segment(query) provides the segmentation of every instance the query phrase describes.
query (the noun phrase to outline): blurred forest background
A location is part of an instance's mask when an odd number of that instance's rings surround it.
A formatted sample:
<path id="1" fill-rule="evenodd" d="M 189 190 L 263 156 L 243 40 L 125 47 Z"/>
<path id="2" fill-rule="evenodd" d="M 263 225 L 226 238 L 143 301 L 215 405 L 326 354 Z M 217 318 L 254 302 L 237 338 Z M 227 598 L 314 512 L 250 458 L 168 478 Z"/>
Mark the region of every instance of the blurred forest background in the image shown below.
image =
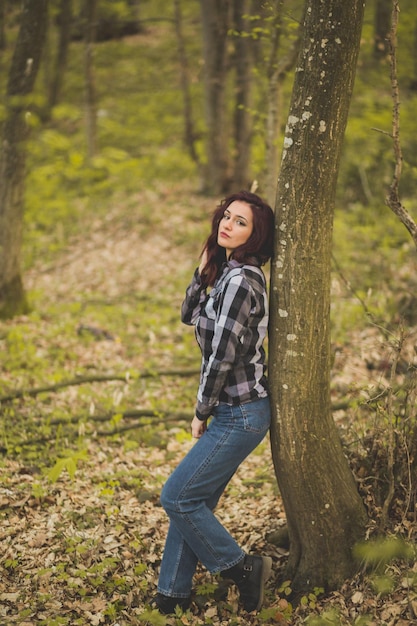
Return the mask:
<path id="1" fill-rule="evenodd" d="M 1 504 L 4 581 L 0 590 L 0 616 L 6 623 L 39 624 L 161 623 L 153 616 L 139 617 L 153 589 L 166 524 L 157 504 L 160 486 L 190 441 L 188 429 L 198 378 L 199 358 L 191 331 L 182 327 L 178 319 L 183 293 L 197 261 L 213 207 L 229 188 L 256 185 L 273 203 L 294 70 L 302 2 L 248 2 L 243 27 L 235 20 L 225 32 L 226 60 L 222 125 L 216 130 L 207 100 L 204 71 L 207 62 L 200 3 L 189 0 L 123 0 L 71 1 L 49 1 L 48 26 L 39 71 L 26 116 L 30 131 L 27 146 L 22 259 L 22 275 L 29 306 L 26 313 L 0 323 L 1 376 L 0 381 Z M 386 40 L 391 24 L 391 1 L 371 0 L 367 3 L 357 74 L 339 176 L 334 232 L 332 325 L 334 357 L 332 396 L 335 418 L 374 528 L 381 522 L 409 540 L 416 522 L 416 468 L 417 254 L 410 234 L 385 204 L 394 169 L 390 64 Z M 415 565 L 393 566 L 391 559 L 411 556 L 403 544 L 386 558 L 379 551 L 376 561 L 391 568 L 373 584 L 355 581 L 327 606 L 314 595 L 296 613 L 272 587 L 264 615 L 225 623 L 334 623 L 406 624 L 417 612 Z M 401 202 L 417 218 L 417 10 L 414 0 L 401 0 L 397 47 L 403 170 L 400 186 Z M 284 523 L 267 442 L 231 488 L 264 514 L 255 539 L 263 549 L 265 533 L 272 535 Z M 19 27 L 18 3 L 1 0 L 0 5 L 0 121 L 5 121 L 7 77 Z M 233 615 L 233 597 L 227 606 L 221 605 L 201 623 L 221 623 Z M 239 511 L 225 503 L 229 524 L 253 546 L 253 536 L 239 527 Z M 200 595 L 206 601 L 214 592 L 201 572 Z M 238 69 L 242 43 L 247 45 L 247 67 Z M 250 95 L 239 85 L 238 76 L 250 76 Z M 267 544 L 278 564 L 286 552 Z M 325 613 L 328 622 L 312 621 Z M 220 135 L 220 148 L 212 143 Z"/>
<path id="2" fill-rule="evenodd" d="M 194 2 L 101 2 L 50 2 L 49 23 L 40 69 L 28 117 L 32 130 L 28 146 L 27 177 L 25 196 L 24 261 L 27 268 L 42 254 L 43 259 L 67 243 L 70 237 L 84 227 L 85 214 L 104 215 L 117 201 L 131 197 L 141 189 L 149 189 L 161 183 L 193 182 L 193 190 L 221 194 L 229 181 L 220 181 L 215 189 L 208 175 L 209 143 L 205 111 L 203 39 L 199 5 Z M 367 3 L 362 45 L 339 179 L 335 237 L 335 260 L 349 272 L 348 281 L 363 294 L 373 291 L 369 306 L 386 306 L 389 317 L 398 313 L 395 277 L 412 251 L 409 235 L 383 204 L 393 173 L 393 146 L 390 138 L 392 107 L 389 58 L 385 38 L 390 27 L 391 3 L 386 0 L 377 0 Z M 227 143 L 222 165 L 226 177 L 233 175 L 232 187 L 240 176 L 235 138 L 236 108 L 244 109 L 250 120 L 250 131 L 244 149 L 250 164 L 241 183 L 249 186 L 255 179 L 274 203 L 274 190 L 267 186 L 269 175 L 276 182 L 279 166 L 271 170 L 268 99 L 270 64 L 275 61 L 279 69 L 278 134 L 273 137 L 274 153 L 280 156 L 295 60 L 290 61 L 302 12 L 302 1 L 283 6 L 278 24 L 274 12 L 277 4 L 265 2 L 261 11 L 255 12 L 248 2 L 251 18 L 245 21 L 246 34 L 239 36 L 231 28 L 227 36 L 228 53 L 225 95 Z M 402 0 L 398 31 L 398 76 L 401 99 L 401 142 L 404 160 L 400 196 L 412 215 L 415 208 L 416 157 L 415 106 L 417 80 L 415 7 L 411 0 Z M 236 106 L 236 41 L 251 38 L 249 75 L 252 79 L 250 104 Z M 15 4 L 2 1 L 2 94 L 17 33 L 19 12 Z M 94 23 L 97 42 L 93 48 L 86 41 L 87 6 L 96 4 Z M 67 29 L 69 6 L 72 10 L 73 26 Z M 354 312 L 350 305 L 346 312 L 352 324 Z M 416 303 L 404 304 L 409 315 Z"/>

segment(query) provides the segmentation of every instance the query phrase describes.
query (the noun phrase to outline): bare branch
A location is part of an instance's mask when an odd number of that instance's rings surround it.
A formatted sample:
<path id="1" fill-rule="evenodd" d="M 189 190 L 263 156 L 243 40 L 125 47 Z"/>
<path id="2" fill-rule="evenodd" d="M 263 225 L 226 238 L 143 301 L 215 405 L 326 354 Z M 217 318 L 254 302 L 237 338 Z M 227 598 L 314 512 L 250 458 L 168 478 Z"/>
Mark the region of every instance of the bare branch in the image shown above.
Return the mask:
<path id="1" fill-rule="evenodd" d="M 385 407 L 388 427 L 387 468 L 388 492 L 383 503 L 381 514 L 381 523 L 383 529 L 388 524 L 389 512 L 395 492 L 395 477 L 394 473 L 395 451 L 395 445 L 396 447 L 393 413 L 394 395 L 394 390 L 397 374 L 397 370 L 402 350 L 404 339 L 404 334 L 401 330 L 401 335 L 397 343 L 390 374 L 390 385 L 387 393 Z"/>
<path id="2" fill-rule="evenodd" d="M 371 127 L 371 130 L 378 132 L 387 136 L 391 138 L 393 138 L 393 137 L 392 133 L 389 132 L 375 127 Z"/>
<path id="3" fill-rule="evenodd" d="M 137 418 L 133 422 L 121 424 L 116 426 L 110 430 L 99 430 L 94 433 L 94 437 L 110 436 L 145 427 L 151 424 L 157 424 L 169 422 L 179 423 L 191 421 L 192 409 L 188 412 L 176 412 L 160 411 L 149 409 L 142 409 L 123 412 L 121 415 L 123 419 L 128 418 Z M 45 443 L 56 440 L 56 433 L 52 433 L 42 437 L 19 441 L 19 446 L 31 446 Z M 105 415 L 89 416 L 87 421 L 94 422 L 110 422 L 115 417 L 116 413 L 110 413 Z M 53 425 L 73 425 L 78 423 L 84 418 L 75 416 L 66 421 L 62 420 L 55 420 Z M 78 433 L 74 432 L 73 440 L 78 437 Z M 70 438 L 69 434 L 65 435 Z"/>
<path id="4" fill-rule="evenodd" d="M 26 396 L 35 396 L 42 393 L 55 392 L 63 388 L 71 386 L 76 386 L 98 382 L 120 381 L 125 382 L 132 380 L 155 377 L 168 376 L 187 377 L 199 374 L 199 370 L 184 370 L 148 371 L 132 373 L 128 372 L 122 375 L 118 375 L 114 374 L 108 375 L 79 376 L 74 379 L 57 383 L 53 385 L 28 389 L 21 389 L 7 395 L 0 397 L 0 404 L 14 400 Z"/>
<path id="5" fill-rule="evenodd" d="M 399 195 L 399 184 L 402 172 L 402 163 L 403 159 L 400 141 L 400 102 L 397 67 L 397 35 L 399 8 L 399 4 L 398 0 L 393 0 L 393 4 L 392 19 L 389 44 L 391 67 L 391 86 L 393 103 L 392 134 L 395 163 L 393 178 L 386 201 L 387 206 L 396 214 L 412 236 L 414 242 L 417 248 L 417 224 L 402 204 Z"/>

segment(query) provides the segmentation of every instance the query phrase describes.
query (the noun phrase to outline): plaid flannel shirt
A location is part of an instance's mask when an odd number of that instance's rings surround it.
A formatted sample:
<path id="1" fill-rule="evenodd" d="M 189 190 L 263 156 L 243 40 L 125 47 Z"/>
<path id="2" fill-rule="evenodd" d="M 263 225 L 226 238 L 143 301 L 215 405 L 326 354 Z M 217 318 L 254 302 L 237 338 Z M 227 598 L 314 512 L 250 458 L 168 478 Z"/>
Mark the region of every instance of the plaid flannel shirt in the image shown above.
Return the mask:
<path id="1" fill-rule="evenodd" d="M 232 405 L 240 404 L 268 395 L 265 373 L 265 351 L 262 345 L 267 332 L 268 318 L 268 307 L 264 274 L 259 267 L 251 265 L 243 265 L 233 260 L 226 263 L 222 273 L 209 293 L 202 286 L 198 269 L 196 269 L 191 283 L 186 290 L 186 296 L 182 305 L 181 318 L 185 324 L 195 325 L 196 337 L 202 353 L 201 375 L 197 397 L 196 416 L 203 421 L 211 415 L 214 407 L 220 402 Z"/>

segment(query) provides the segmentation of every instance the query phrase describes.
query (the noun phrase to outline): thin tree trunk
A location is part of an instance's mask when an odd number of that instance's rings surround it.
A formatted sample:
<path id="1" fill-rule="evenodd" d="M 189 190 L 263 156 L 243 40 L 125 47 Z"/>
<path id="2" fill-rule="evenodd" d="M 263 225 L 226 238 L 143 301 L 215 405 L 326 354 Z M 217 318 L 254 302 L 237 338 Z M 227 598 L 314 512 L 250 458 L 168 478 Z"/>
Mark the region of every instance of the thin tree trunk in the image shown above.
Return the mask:
<path id="1" fill-rule="evenodd" d="M 282 82 L 278 65 L 278 55 L 280 47 L 281 34 L 282 30 L 282 13 L 284 0 L 275 0 L 274 7 L 274 16 L 271 47 L 271 51 L 268 62 L 267 71 L 267 104 L 265 138 L 265 197 L 272 206 L 275 199 L 276 185 L 278 174 L 278 152 L 277 143 L 281 121 L 281 111 L 282 103 L 281 86 Z"/>
<path id="2" fill-rule="evenodd" d="M 296 60 L 298 52 L 300 37 L 298 36 L 284 55 L 281 46 L 282 41 L 292 41 L 283 34 L 283 16 L 285 12 L 285 0 L 276 0 L 260 7 L 256 0 L 252 0 L 251 16 L 251 22 L 253 30 L 269 30 L 271 35 L 267 44 L 259 37 L 255 37 L 251 45 L 255 65 L 258 71 L 261 67 L 259 86 L 265 106 L 261 108 L 265 115 L 265 153 L 264 164 L 260 182 L 261 193 L 267 200 L 270 205 L 274 206 L 279 168 L 279 159 L 280 149 L 278 142 L 283 120 L 283 85 Z M 295 15 L 291 18 L 295 21 Z"/>
<path id="3" fill-rule="evenodd" d="M 6 47 L 5 20 L 6 16 L 6 10 L 5 3 L 6 5 L 6 0 L 0 0 L 0 50 L 4 50 Z"/>
<path id="4" fill-rule="evenodd" d="M 85 71 L 85 106 L 86 128 L 87 154 L 87 163 L 90 163 L 96 154 L 97 150 L 97 122 L 95 82 L 93 60 L 96 22 L 96 16 L 97 0 L 86 0 L 85 22 L 85 61 L 84 65 Z"/>
<path id="5" fill-rule="evenodd" d="M 392 0 L 376 0 L 374 18 L 374 57 L 377 59 L 386 58 L 389 51 L 389 39 L 391 26 L 391 22 Z"/>
<path id="6" fill-rule="evenodd" d="M 180 65 L 180 76 L 183 99 L 184 113 L 184 143 L 189 152 L 191 159 L 197 164 L 199 164 L 199 158 L 195 146 L 196 134 L 194 128 L 192 109 L 192 101 L 190 88 L 189 71 L 189 65 L 185 49 L 185 45 L 182 27 L 182 21 L 181 0 L 174 0 L 175 24 L 175 28 L 177 37 L 178 49 L 178 53 Z"/>
<path id="7" fill-rule="evenodd" d="M 248 35 L 248 25 L 246 17 L 249 11 L 248 0 L 233 0 L 233 25 L 235 33 L 235 59 L 236 81 L 236 97 L 234 121 L 235 136 L 234 147 L 235 152 L 234 165 L 233 184 L 237 189 L 248 188 L 250 181 L 249 165 L 251 152 L 250 148 L 252 131 L 251 90 L 251 70 L 250 39 Z"/>
<path id="8" fill-rule="evenodd" d="M 265 152 L 265 180 L 264 184 L 265 190 L 264 194 L 270 204 L 274 205 L 279 166 L 279 152 L 277 143 L 282 123 L 282 89 L 285 79 L 295 63 L 298 53 L 300 38 L 298 37 L 285 57 L 278 59 L 281 45 L 282 25 L 282 19 L 284 0 L 275 0 L 274 7 L 274 19 L 272 25 L 273 30 L 270 54 L 267 67 L 267 104 L 265 138 L 266 147 Z"/>
<path id="9" fill-rule="evenodd" d="M 417 17 L 416 15 L 414 24 L 413 43 L 413 72 L 410 78 L 410 89 L 417 92 Z"/>
<path id="10" fill-rule="evenodd" d="M 203 35 L 204 69 L 205 83 L 205 108 L 207 132 L 207 163 L 203 186 L 205 192 L 216 195 L 229 191 L 230 179 L 230 169 L 228 157 L 229 153 L 228 140 L 225 91 L 226 87 L 226 66 L 227 52 L 226 43 L 229 24 L 229 0 L 200 0 Z"/>
<path id="11" fill-rule="evenodd" d="M 333 218 L 337 177 L 342 144 L 353 86 L 363 18 L 363 0 L 329 0 L 318 2 L 307 0 L 303 32 L 285 138 L 276 202 L 276 255 L 271 268 L 270 373 L 273 415 L 271 443 L 275 469 L 286 512 L 290 542 L 290 556 L 285 574 L 291 581 L 293 591 L 297 595 L 315 587 L 335 588 L 356 569 L 351 550 L 356 542 L 364 536 L 367 519 L 365 510 L 346 460 L 330 410 L 330 279 Z"/>
<path id="12" fill-rule="evenodd" d="M 392 127 L 392 134 L 394 154 L 395 159 L 393 176 L 386 202 L 389 207 L 397 216 L 408 230 L 413 239 L 414 243 L 417 249 L 417 224 L 410 213 L 404 207 L 400 199 L 399 189 L 399 185 L 402 173 L 402 169 L 403 159 L 400 138 L 400 97 L 397 67 L 397 35 L 399 10 L 399 4 L 398 0 L 394 0 L 392 14 L 392 23 L 389 38 L 389 47 L 391 66 L 391 85 L 393 104 Z"/>
<path id="13" fill-rule="evenodd" d="M 60 9 L 58 21 L 59 31 L 59 41 L 51 80 L 49 88 L 48 107 L 49 114 L 56 105 L 58 101 L 62 87 L 64 77 L 67 64 L 68 51 L 71 33 L 72 11 L 72 0 L 61 0 L 60 5 Z"/>
<path id="14" fill-rule="evenodd" d="M 133 12 L 137 24 L 138 32 L 142 32 L 143 30 L 142 25 L 141 27 L 140 12 L 140 0 L 131 0 L 130 4 L 133 8 Z"/>
<path id="15" fill-rule="evenodd" d="M 47 0 L 39 0 L 35 3 L 31 0 L 24 0 L 22 7 L 20 28 L 9 72 L 6 101 L 6 116 L 3 126 L 0 162 L 0 317 L 8 318 L 28 310 L 27 302 L 21 275 L 21 255 L 23 220 L 23 193 L 26 161 L 25 142 L 28 132 L 27 118 L 30 116 L 28 95 L 32 92 L 39 67 L 47 22 Z"/>

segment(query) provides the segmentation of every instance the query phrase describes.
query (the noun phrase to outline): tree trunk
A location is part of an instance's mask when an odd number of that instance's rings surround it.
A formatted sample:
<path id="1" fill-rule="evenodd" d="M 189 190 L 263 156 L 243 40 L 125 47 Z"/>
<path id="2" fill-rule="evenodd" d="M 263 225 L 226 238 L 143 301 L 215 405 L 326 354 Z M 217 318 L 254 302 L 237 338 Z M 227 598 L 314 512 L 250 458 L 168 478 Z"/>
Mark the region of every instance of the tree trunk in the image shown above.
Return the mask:
<path id="1" fill-rule="evenodd" d="M 250 184 L 249 164 L 251 152 L 250 148 L 252 131 L 251 90 L 252 79 L 251 72 L 250 38 L 248 36 L 248 25 L 246 16 L 249 12 L 248 0 L 233 0 L 233 25 L 235 33 L 235 54 L 236 88 L 236 96 L 234 120 L 234 149 L 235 153 L 234 164 L 233 185 L 238 189 L 248 188 Z"/>
<path id="2" fill-rule="evenodd" d="M 132 12 L 134 17 L 137 24 L 138 32 L 143 32 L 143 29 L 141 25 L 140 14 L 140 0 L 129 0 L 129 4 L 132 8 Z"/>
<path id="3" fill-rule="evenodd" d="M 230 0 L 200 0 L 203 35 L 203 44 L 205 87 L 205 111 L 207 131 L 207 162 L 203 185 L 205 192 L 216 195 L 229 191 L 230 181 L 230 168 L 228 158 L 229 150 L 228 145 L 226 100 L 225 96 L 226 80 L 226 66 L 227 52 L 226 43 L 229 24 L 229 14 Z"/>
<path id="4" fill-rule="evenodd" d="M 180 0 L 174 0 L 175 27 L 178 45 L 178 52 L 180 67 L 180 76 L 184 107 L 184 142 L 192 160 L 199 166 L 199 158 L 195 147 L 196 133 L 195 134 L 192 112 L 192 100 L 190 91 L 189 70 L 188 60 L 186 55 L 185 46 L 182 28 L 182 17 L 181 4 Z"/>
<path id="5" fill-rule="evenodd" d="M 93 60 L 93 53 L 95 37 L 96 16 L 97 0 L 86 0 L 85 9 L 85 105 L 86 127 L 87 153 L 87 163 L 91 162 L 95 155 L 97 150 L 97 124 L 96 101 Z"/>
<path id="6" fill-rule="evenodd" d="M 409 88 L 413 91 L 417 91 L 417 15 L 414 19 L 414 23 L 413 48 L 413 72 L 410 78 L 409 83 Z"/>
<path id="7" fill-rule="evenodd" d="M 6 0 L 0 0 L 0 50 L 2 50 L 6 49 L 6 32 L 5 28 L 6 8 Z"/>
<path id="8" fill-rule="evenodd" d="M 387 57 L 389 50 L 389 39 L 391 27 L 392 0 L 376 0 L 374 18 L 374 57 L 379 60 Z"/>
<path id="9" fill-rule="evenodd" d="M 363 0 L 328 0 L 307 0 L 303 32 L 285 138 L 276 202 L 276 254 L 271 270 L 270 374 L 273 416 L 271 443 L 275 469 L 286 512 L 290 543 L 290 553 L 286 574 L 292 581 L 292 590 L 297 595 L 315 587 L 335 588 L 355 570 L 352 549 L 356 541 L 363 537 L 367 518 L 352 475 L 343 452 L 330 407 L 330 277 L 333 219 L 336 183 L 343 138 L 353 86 L 363 18 Z"/>
<path id="10" fill-rule="evenodd" d="M 23 192 L 25 172 L 25 141 L 28 132 L 27 119 L 30 115 L 28 95 L 32 92 L 38 70 L 45 36 L 47 21 L 47 0 L 23 0 L 22 7 L 20 28 L 9 72 L 6 100 L 6 114 L 2 134 L 2 149 L 0 157 L 0 317 L 8 318 L 27 311 L 28 307 L 22 281 L 20 264 L 21 254 L 23 219 Z"/>
<path id="11" fill-rule="evenodd" d="M 410 233 L 417 248 L 417 224 L 410 213 L 404 207 L 400 199 L 399 186 L 402 174 L 403 158 L 400 137 L 400 96 L 398 76 L 397 44 L 398 19 L 400 10 L 399 5 L 399 0 L 394 0 L 393 5 L 391 30 L 389 36 L 389 47 L 391 70 L 390 74 L 391 80 L 391 90 L 393 102 L 392 119 L 392 132 L 393 148 L 395 161 L 393 177 L 388 194 L 386 199 L 386 203 L 389 207 L 397 216 Z"/>
<path id="12" fill-rule="evenodd" d="M 277 143 L 281 119 L 280 115 L 282 104 L 281 90 L 282 80 L 282 75 L 278 67 L 278 55 L 280 47 L 281 34 L 282 30 L 282 13 L 284 0 L 275 0 L 274 7 L 274 17 L 272 34 L 271 51 L 268 61 L 267 70 L 267 105 L 265 131 L 265 196 L 268 202 L 272 205 L 275 199 L 276 185 L 276 181 L 278 174 L 278 154 Z"/>
<path id="13" fill-rule="evenodd" d="M 265 137 L 265 179 L 264 184 L 265 190 L 264 195 L 272 206 L 275 200 L 276 184 L 279 168 L 279 153 L 277 145 L 282 119 L 282 88 L 289 71 L 293 68 L 298 54 L 299 42 L 299 36 L 294 42 L 286 56 L 279 59 L 281 45 L 282 25 L 282 19 L 284 7 L 284 0 L 275 0 L 273 7 L 274 13 L 271 48 L 267 69 L 267 103 Z"/>
<path id="14" fill-rule="evenodd" d="M 71 33 L 72 11 L 72 0 L 61 0 L 58 20 L 59 36 L 58 47 L 53 70 L 51 83 L 49 87 L 48 108 L 48 118 L 52 110 L 56 105 L 58 101 L 62 86 L 67 63 L 68 51 Z"/>

